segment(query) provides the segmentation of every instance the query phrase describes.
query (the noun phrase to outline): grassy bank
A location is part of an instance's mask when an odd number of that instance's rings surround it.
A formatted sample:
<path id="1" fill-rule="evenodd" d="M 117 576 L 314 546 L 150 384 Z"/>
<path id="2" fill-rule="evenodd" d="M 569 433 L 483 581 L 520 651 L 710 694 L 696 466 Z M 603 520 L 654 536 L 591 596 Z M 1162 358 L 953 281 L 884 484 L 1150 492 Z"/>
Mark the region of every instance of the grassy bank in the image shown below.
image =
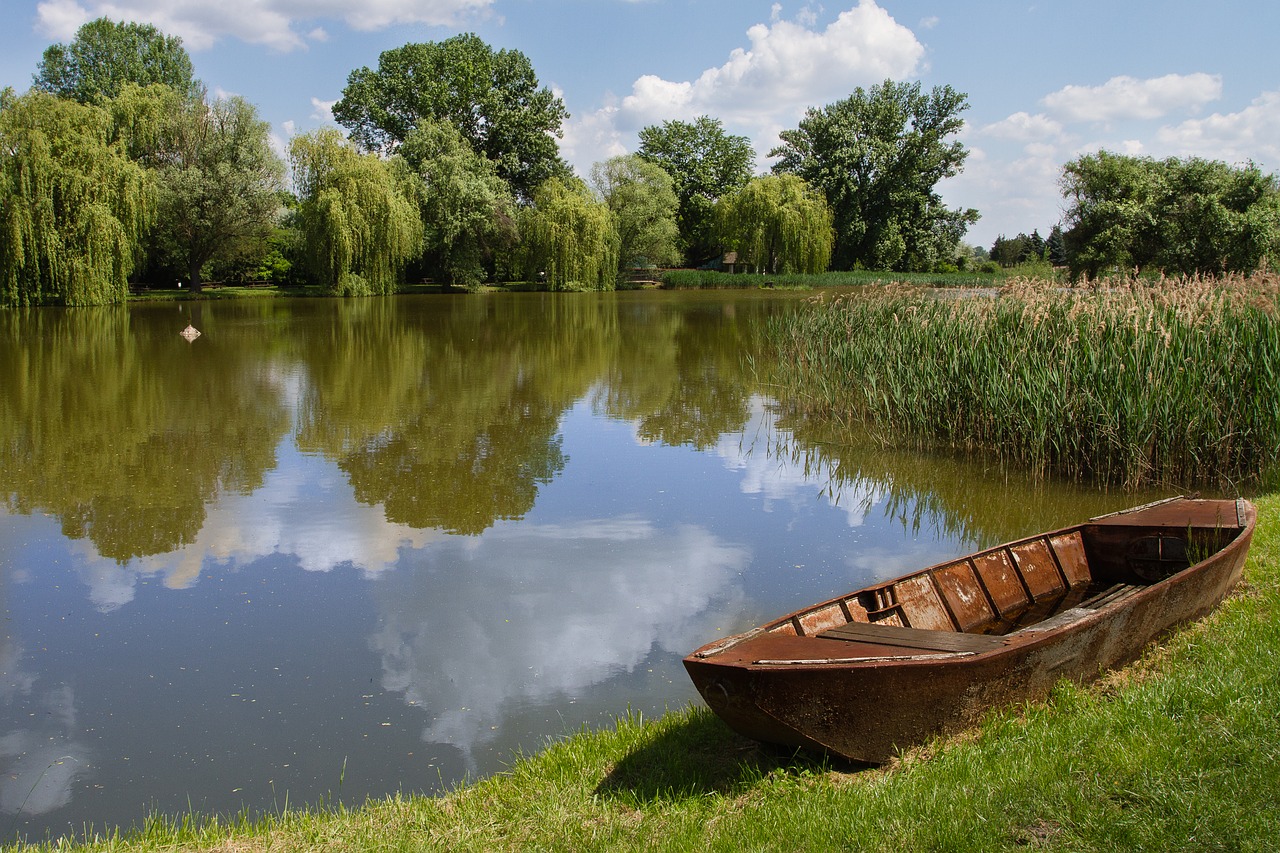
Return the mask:
<path id="1" fill-rule="evenodd" d="M 1007 285 L 993 298 L 940 298 L 927 292 L 890 288 L 828 302 L 778 320 L 770 327 L 781 397 L 802 414 L 864 424 L 887 443 L 978 451 L 1043 472 L 1125 486 L 1210 484 L 1228 489 L 1275 486 L 1280 449 L 1280 277 L 1258 276 L 1249 279 L 1112 282 L 1077 288 L 1024 279 Z"/>
<path id="2" fill-rule="evenodd" d="M 622 720 L 615 729 L 568 738 L 500 775 L 439 799 L 399 798 L 353 810 L 290 812 L 255 823 L 202 820 L 156 821 L 136 837 L 104 839 L 75 849 L 106 851 L 216 850 L 220 851 L 463 850 L 792 850 L 893 851 L 1106 850 L 1270 850 L 1280 821 L 1280 680 L 1274 664 L 1280 653 L 1280 495 L 1261 498 L 1258 530 L 1241 589 L 1209 618 L 1178 633 L 1135 665 L 1086 690 L 1063 684 L 1048 702 L 995 714 L 980 731 L 918 751 L 883 769 L 859 770 L 770 753 L 736 737 L 704 710 L 676 712 L 656 721 Z"/>

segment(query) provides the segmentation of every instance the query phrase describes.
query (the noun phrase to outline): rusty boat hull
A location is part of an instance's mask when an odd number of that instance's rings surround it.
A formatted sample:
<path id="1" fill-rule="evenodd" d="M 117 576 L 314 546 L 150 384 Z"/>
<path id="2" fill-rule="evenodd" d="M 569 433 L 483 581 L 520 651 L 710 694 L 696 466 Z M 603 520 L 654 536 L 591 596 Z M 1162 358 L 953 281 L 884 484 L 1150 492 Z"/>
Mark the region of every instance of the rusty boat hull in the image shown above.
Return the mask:
<path id="1" fill-rule="evenodd" d="M 683 661 L 703 700 L 733 729 L 758 741 L 823 751 L 855 761 L 880 763 L 935 736 L 967 728 L 993 707 L 1042 698 L 1062 678 L 1083 683 L 1136 658 L 1147 645 L 1178 625 L 1205 616 L 1227 595 L 1240 578 L 1255 525 L 1256 511 L 1249 501 L 1175 498 L 1011 542 L 852 592 L 781 617 L 758 628 L 701 647 Z"/>

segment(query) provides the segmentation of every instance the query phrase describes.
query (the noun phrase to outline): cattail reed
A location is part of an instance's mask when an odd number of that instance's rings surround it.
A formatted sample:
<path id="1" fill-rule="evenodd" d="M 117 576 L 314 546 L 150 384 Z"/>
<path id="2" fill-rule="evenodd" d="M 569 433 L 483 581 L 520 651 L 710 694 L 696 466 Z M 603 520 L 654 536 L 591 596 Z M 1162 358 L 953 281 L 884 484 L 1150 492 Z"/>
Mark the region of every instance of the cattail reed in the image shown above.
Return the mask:
<path id="1" fill-rule="evenodd" d="M 862 294 L 815 300 L 811 309 L 772 320 L 768 334 L 776 350 L 776 374 L 784 404 L 798 413 L 864 425 L 884 443 L 901 446 L 942 447 L 989 454 L 1037 472 L 1132 488 L 1151 485 L 1204 486 L 1230 489 L 1274 485 L 1280 477 L 1280 276 L 1259 274 L 1249 278 L 1103 281 L 1077 286 L 1018 279 L 997 290 L 966 295 L 900 287 L 870 289 Z"/>

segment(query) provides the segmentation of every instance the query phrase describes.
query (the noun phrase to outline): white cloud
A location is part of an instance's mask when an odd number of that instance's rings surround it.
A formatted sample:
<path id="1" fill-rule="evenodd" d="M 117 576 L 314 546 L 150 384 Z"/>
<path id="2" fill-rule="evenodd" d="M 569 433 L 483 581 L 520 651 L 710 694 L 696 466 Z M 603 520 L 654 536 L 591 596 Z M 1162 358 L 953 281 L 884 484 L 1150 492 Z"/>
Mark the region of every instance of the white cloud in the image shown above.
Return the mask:
<path id="1" fill-rule="evenodd" d="M 324 40 L 327 36 L 323 28 L 301 26 L 319 20 L 339 20 L 354 29 L 365 31 L 379 30 L 394 25 L 453 26 L 485 14 L 495 0 L 223 0 L 215 5 L 203 0 L 42 0 L 37 7 L 38 29 L 54 39 L 69 40 L 81 24 L 101 16 L 152 24 L 167 34 L 181 36 L 187 48 L 194 51 L 208 49 L 219 39 L 229 37 L 287 52 L 305 46 L 307 40 Z"/>
<path id="2" fill-rule="evenodd" d="M 1280 91 L 1264 92 L 1247 107 L 1237 113 L 1217 114 L 1201 119 L 1189 120 L 1177 125 L 1161 128 L 1156 138 L 1161 146 L 1173 154 L 1183 156 L 1201 156 L 1233 163 L 1250 160 L 1264 164 L 1271 170 L 1280 165 Z"/>
<path id="3" fill-rule="evenodd" d="M 1101 122 L 1138 119 L 1149 120 L 1163 117 L 1174 111 L 1195 112 L 1209 102 L 1219 99 L 1222 93 L 1222 78 L 1218 75 L 1198 73 L 1187 75 L 1172 74 L 1144 80 L 1126 76 L 1113 77 L 1101 86 L 1083 86 L 1069 85 L 1045 97 L 1042 102 L 1052 113 L 1066 121 L 1077 122 Z"/>
<path id="4" fill-rule="evenodd" d="M 739 433 L 727 433 L 720 438 L 713 452 L 722 459 L 726 468 L 741 473 L 740 489 L 745 494 L 758 495 L 763 499 L 766 512 L 776 504 L 798 507 L 820 499 L 844 512 L 849 528 L 863 527 L 871 509 L 887 496 L 886 484 L 863 478 L 844 483 L 835 482 L 835 464 L 817 451 L 806 460 L 796 461 L 749 440 L 747 436 L 773 436 L 776 430 L 772 408 L 761 396 L 753 395 L 749 403 L 750 419 Z M 787 430 L 777 430 L 779 445 L 786 445 L 795 439 Z"/>
<path id="5" fill-rule="evenodd" d="M 75 738 L 80 729 L 76 724 L 74 688 L 66 684 L 37 692 L 35 699 L 39 710 L 23 721 L 27 727 L 14 727 L 0 737 L 0 761 L 6 768 L 0 779 L 0 813 L 8 815 L 41 815 L 66 806 L 71 802 L 76 785 L 84 780 L 93 767 L 94 753 L 88 744 Z"/>
<path id="6" fill-rule="evenodd" d="M 626 153 L 630 150 L 623 140 L 623 135 L 613 123 L 614 110 L 601 110 L 566 123 L 560 143 L 561 154 L 567 160 L 578 165 L 579 174 L 585 178 L 589 175 L 591 165 Z"/>
<path id="7" fill-rule="evenodd" d="M 723 65 L 706 70 L 694 81 L 669 81 L 650 75 L 640 78 L 622 104 L 622 110 L 646 122 L 676 117 L 689 118 L 706 113 L 754 124 L 786 114 L 789 118 L 809 106 L 819 106 L 829 100 L 846 95 L 853 86 L 913 75 L 925 52 L 921 43 L 872 0 L 863 0 L 855 7 L 843 12 L 825 30 L 817 31 L 801 21 L 774 20 L 771 24 L 755 24 L 746 33 L 751 46 L 734 50 Z"/>
<path id="8" fill-rule="evenodd" d="M 52 37 L 65 39 L 73 37 L 79 27 L 91 19 L 91 15 L 74 0 L 47 0 L 37 6 L 37 17 L 39 29 Z"/>
<path id="9" fill-rule="evenodd" d="M 815 29 L 815 12 L 808 6 L 792 21 L 781 19 L 777 4 L 770 22 L 753 25 L 746 33 L 749 45 L 732 51 L 726 61 L 691 80 L 669 80 L 654 74 L 638 77 L 628 95 L 569 123 L 565 154 L 582 172 L 600 157 L 599 144 L 615 150 L 642 127 L 668 120 L 690 120 L 704 114 L 715 116 L 736 132 L 747 132 L 763 151 L 771 147 L 778 131 L 795 123 L 806 108 L 820 106 L 849 95 L 854 87 L 875 84 L 887 78 L 904 79 L 919 72 L 925 51 L 917 37 L 872 0 L 863 0 L 841 14 L 823 30 Z"/>
<path id="10" fill-rule="evenodd" d="M 476 539 L 446 539 L 407 558 L 416 563 L 379 577 L 373 587 L 381 618 L 369 645 L 383 656 L 383 689 L 403 694 L 407 703 L 423 707 L 432 717 L 422 736 L 429 743 L 450 743 L 467 753 L 505 731 L 504 717 L 522 706 L 546 704 L 554 697 L 566 702 L 615 676 L 638 669 L 656 650 L 668 655 L 683 654 L 705 639 L 709 617 L 743 611 L 744 597 L 739 576 L 750 561 L 750 552 L 694 524 L 663 528 L 644 518 L 628 516 L 579 520 L 552 525 L 499 523 Z"/>
<path id="11" fill-rule="evenodd" d="M 332 110 L 338 100 L 322 100 L 315 97 L 310 98 L 313 109 L 310 118 L 325 123 L 332 123 L 334 120 Z"/>
<path id="12" fill-rule="evenodd" d="M 1061 138 L 1064 129 L 1062 124 L 1042 114 L 1032 115 L 1024 111 L 1016 113 L 1000 121 L 977 130 L 978 135 L 989 136 L 1023 142 Z"/>

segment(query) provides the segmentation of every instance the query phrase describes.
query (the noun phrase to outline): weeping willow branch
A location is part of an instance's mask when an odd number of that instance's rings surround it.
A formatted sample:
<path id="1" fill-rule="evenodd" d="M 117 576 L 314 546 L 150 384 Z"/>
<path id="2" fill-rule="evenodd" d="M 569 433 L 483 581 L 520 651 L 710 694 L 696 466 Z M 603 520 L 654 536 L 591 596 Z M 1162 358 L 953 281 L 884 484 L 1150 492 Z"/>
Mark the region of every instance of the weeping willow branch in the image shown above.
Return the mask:
<path id="1" fill-rule="evenodd" d="M 297 188 L 301 196 L 300 218 L 305 236 L 306 254 L 311 267 L 323 284 L 339 295 L 389 294 L 395 290 L 403 266 L 421 252 L 424 228 L 418 207 L 405 190 L 408 177 L 399 161 L 385 161 L 375 155 L 356 152 L 336 130 L 323 130 L 295 138 L 290 153 Z"/>
<path id="2" fill-rule="evenodd" d="M 739 261 L 752 267 L 756 272 L 781 273 L 820 273 L 826 271 L 830 261 L 834 239 L 831 211 L 822 195 L 796 175 L 756 177 L 739 191 L 721 199 L 717 206 L 719 229 L 724 246 L 739 253 Z"/>
<path id="3" fill-rule="evenodd" d="M 553 178 L 540 185 L 533 195 L 534 205 L 522 213 L 520 232 L 526 276 L 532 277 L 543 272 L 551 289 L 614 289 L 618 269 L 619 239 L 613 216 L 608 207 L 594 198 L 583 183 L 575 179 L 564 181 Z"/>
<path id="4" fill-rule="evenodd" d="M 89 305 L 123 301 L 128 295 L 128 279 L 152 216 L 154 185 L 148 173 L 128 157 L 128 143 L 106 110 L 34 91 L 17 98 L 10 92 L 0 99 L 0 305 L 48 304 Z"/>

